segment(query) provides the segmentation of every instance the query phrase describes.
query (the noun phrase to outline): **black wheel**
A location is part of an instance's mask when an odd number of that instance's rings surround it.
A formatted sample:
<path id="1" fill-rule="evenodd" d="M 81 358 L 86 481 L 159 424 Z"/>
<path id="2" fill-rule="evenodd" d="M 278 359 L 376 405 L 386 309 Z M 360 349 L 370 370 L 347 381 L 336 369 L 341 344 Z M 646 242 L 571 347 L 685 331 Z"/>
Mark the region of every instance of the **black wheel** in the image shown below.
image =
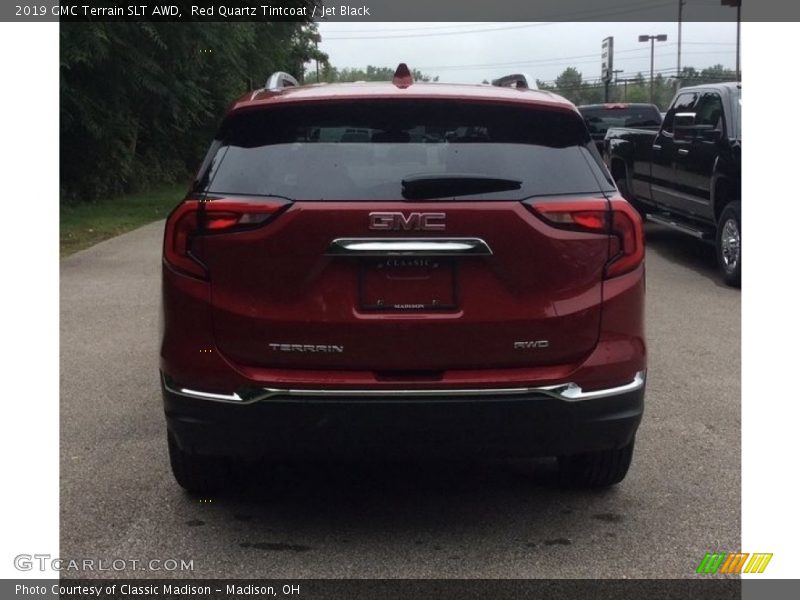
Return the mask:
<path id="1" fill-rule="evenodd" d="M 224 488 L 230 481 L 231 471 L 229 461 L 223 458 L 198 455 L 187 452 L 179 448 L 172 435 L 168 433 L 168 443 L 170 462 L 173 474 L 178 484 L 188 492 L 194 494 L 203 494 L 215 492 Z"/>
<path id="2" fill-rule="evenodd" d="M 621 448 L 597 452 L 592 452 L 569 456 L 563 456 L 558 458 L 561 484 L 569 487 L 597 488 L 610 486 L 618 483 L 624 479 L 630 466 L 633 454 L 634 439 L 629 444 Z"/>
<path id="3" fill-rule="evenodd" d="M 741 235 L 741 211 L 740 202 L 731 202 L 723 209 L 717 225 L 716 242 L 717 259 L 725 282 L 729 285 L 737 287 L 741 286 L 741 260 L 742 256 Z"/>

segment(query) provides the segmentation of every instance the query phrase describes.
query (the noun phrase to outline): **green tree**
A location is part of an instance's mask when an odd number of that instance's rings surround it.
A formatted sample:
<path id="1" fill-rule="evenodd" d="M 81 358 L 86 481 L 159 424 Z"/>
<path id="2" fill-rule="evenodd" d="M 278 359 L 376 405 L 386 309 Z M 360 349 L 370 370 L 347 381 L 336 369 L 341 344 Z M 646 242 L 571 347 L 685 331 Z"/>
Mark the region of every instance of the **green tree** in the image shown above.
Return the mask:
<path id="1" fill-rule="evenodd" d="M 577 105 L 596 103 L 604 101 L 604 87 L 601 85 L 596 85 L 584 82 L 582 73 L 573 67 L 568 67 L 558 76 L 552 85 L 537 79 L 537 84 L 540 89 L 552 91 L 564 97 Z"/>
<path id="2" fill-rule="evenodd" d="M 662 112 L 668 108 L 678 87 L 708 83 L 735 80 L 735 72 L 717 64 L 699 71 L 692 67 L 683 67 L 680 78 L 666 77 L 662 74 L 657 74 L 654 78 L 654 87 L 653 101 Z M 568 67 L 551 83 L 537 79 L 538 88 L 558 93 L 577 105 L 603 102 L 605 97 L 605 84 L 598 82 L 591 83 L 584 81 L 581 73 L 575 67 Z M 615 102 L 651 103 L 649 72 L 645 74 L 639 73 L 611 84 L 609 91 L 609 100 Z"/>
<path id="3" fill-rule="evenodd" d="M 328 65 L 328 67 L 320 69 L 319 81 L 327 83 L 367 81 L 373 82 L 391 81 L 395 72 L 395 68 L 389 67 L 380 67 L 369 65 L 364 69 L 358 68 L 345 68 L 339 69 L 335 67 Z M 412 69 L 412 74 L 415 81 L 420 81 L 427 82 L 431 81 L 435 82 L 439 80 L 438 76 L 433 77 L 425 74 L 416 69 Z M 317 83 L 316 69 L 313 67 L 307 70 L 305 77 L 306 82 L 313 83 Z"/>
<path id="4" fill-rule="evenodd" d="M 231 101 L 248 90 L 262 86 L 271 72 L 282 69 L 302 78 L 305 63 L 313 59 L 327 66 L 327 56 L 318 50 L 319 35 L 315 24 L 298 22 L 169 23 L 109 22 L 62 23 L 60 30 L 60 130 L 62 199 L 69 201 L 86 200 L 146 188 L 156 183 L 183 180 L 197 165 L 217 125 L 219 116 Z"/>

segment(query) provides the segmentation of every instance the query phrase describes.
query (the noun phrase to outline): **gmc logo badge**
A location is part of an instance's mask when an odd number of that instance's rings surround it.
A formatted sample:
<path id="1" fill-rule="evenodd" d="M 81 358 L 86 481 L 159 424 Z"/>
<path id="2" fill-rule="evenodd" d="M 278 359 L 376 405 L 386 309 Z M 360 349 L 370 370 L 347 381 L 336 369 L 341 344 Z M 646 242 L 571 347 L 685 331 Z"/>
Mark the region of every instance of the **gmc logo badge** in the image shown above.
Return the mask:
<path id="1" fill-rule="evenodd" d="M 416 212 L 405 215 L 399 212 L 373 212 L 369 214 L 369 229 L 373 230 L 392 231 L 410 231 L 414 230 L 425 231 L 445 231 L 445 213 L 424 213 Z"/>

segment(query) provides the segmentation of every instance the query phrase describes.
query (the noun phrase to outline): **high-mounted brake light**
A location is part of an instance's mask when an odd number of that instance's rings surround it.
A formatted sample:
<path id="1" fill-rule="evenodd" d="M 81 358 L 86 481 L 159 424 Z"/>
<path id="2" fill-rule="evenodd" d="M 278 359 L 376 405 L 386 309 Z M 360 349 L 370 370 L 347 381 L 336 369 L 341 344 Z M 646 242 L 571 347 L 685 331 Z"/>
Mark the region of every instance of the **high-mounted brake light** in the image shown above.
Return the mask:
<path id="1" fill-rule="evenodd" d="M 397 87 L 401 89 L 409 88 L 414 82 L 413 75 L 406 63 L 400 63 L 397 68 L 393 76 L 392 83 Z"/>
<path id="2" fill-rule="evenodd" d="M 246 201 L 222 199 L 215 199 L 204 204 L 202 214 L 202 227 L 200 222 L 199 211 L 200 203 L 196 200 L 186 200 L 175 209 L 167 219 L 164 242 L 164 258 L 172 267 L 199 278 L 207 278 L 207 269 L 193 251 L 196 240 L 206 234 L 225 233 L 246 230 L 263 225 L 288 204 L 284 201 Z"/>
<path id="3" fill-rule="evenodd" d="M 606 266 L 605 277 L 609 278 L 618 276 L 633 270 L 644 260 L 644 244 L 641 219 L 635 209 L 626 201 L 620 198 L 612 198 L 609 206 L 605 199 L 579 201 L 537 202 L 525 205 L 537 216 L 554 227 L 571 230 L 610 235 L 610 259 Z"/>

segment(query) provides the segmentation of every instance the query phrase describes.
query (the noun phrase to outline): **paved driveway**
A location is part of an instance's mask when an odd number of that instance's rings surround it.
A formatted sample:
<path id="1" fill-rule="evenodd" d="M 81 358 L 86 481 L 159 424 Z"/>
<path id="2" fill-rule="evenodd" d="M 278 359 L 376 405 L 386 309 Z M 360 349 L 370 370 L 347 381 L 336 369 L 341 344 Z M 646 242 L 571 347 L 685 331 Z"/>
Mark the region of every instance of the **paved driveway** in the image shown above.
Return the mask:
<path id="1" fill-rule="evenodd" d="M 724 286 L 714 271 L 713 249 L 675 233 L 648 225 L 647 318 L 650 357 L 647 405 L 632 469 L 622 486 L 599 493 L 563 491 L 553 486 L 554 465 L 548 461 L 475 464 L 337 465 L 286 465 L 269 474 L 256 474 L 250 487 L 203 502 L 185 495 L 173 480 L 169 470 L 157 372 L 159 280 L 162 223 L 155 223 L 62 260 L 61 267 L 61 558 L 193 560 L 194 571 L 182 575 L 201 577 L 419 577 L 688 577 L 709 549 L 736 550 L 740 543 L 740 292 Z M 128 572 L 135 577 L 165 576 L 163 571 Z"/>

